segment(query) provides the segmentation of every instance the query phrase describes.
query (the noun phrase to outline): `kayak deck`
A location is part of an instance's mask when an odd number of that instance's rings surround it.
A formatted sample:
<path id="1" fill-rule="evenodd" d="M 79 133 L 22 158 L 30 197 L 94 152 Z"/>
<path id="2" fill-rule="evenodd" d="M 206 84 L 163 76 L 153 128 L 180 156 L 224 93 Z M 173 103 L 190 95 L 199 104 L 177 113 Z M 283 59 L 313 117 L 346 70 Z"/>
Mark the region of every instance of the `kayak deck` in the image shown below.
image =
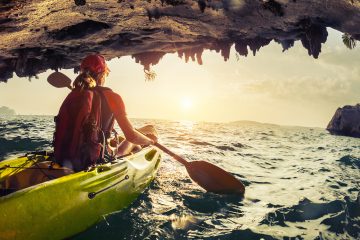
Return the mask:
<path id="1" fill-rule="evenodd" d="M 54 170 L 48 170 L 53 174 L 57 171 L 66 173 L 64 175 L 52 180 L 47 179 L 43 182 L 14 192 L 0 198 L 0 225 L 1 239 L 61 239 L 71 236 L 84 230 L 99 221 L 103 215 L 124 209 L 146 188 L 155 177 L 161 158 L 160 152 L 155 147 L 148 147 L 135 154 L 104 164 L 99 165 L 88 170 L 76 173 L 66 172 L 70 169 Z M 33 167 L 32 161 L 48 164 L 48 157 L 33 155 L 31 161 L 26 157 L 0 162 L 0 188 L 4 187 L 5 180 L 25 171 L 15 167 Z"/>
<path id="2" fill-rule="evenodd" d="M 62 177 L 74 173 L 70 168 L 62 167 L 58 164 L 50 160 L 52 159 L 47 155 L 28 155 L 26 156 L 11 160 L 6 160 L 0 163 L 0 197 L 44 182 Z"/>

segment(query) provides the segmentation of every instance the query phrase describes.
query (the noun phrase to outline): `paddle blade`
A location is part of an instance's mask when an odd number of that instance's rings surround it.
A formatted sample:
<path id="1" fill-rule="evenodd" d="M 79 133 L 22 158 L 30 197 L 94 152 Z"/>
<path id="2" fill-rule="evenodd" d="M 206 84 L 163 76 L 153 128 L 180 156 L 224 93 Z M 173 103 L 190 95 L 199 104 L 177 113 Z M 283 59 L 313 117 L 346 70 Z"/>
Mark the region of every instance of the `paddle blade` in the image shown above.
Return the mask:
<path id="1" fill-rule="evenodd" d="M 56 72 L 52 73 L 48 76 L 47 81 L 53 86 L 58 88 L 62 88 L 66 87 L 72 89 L 71 82 L 72 82 L 71 79 L 64 74 L 59 72 Z"/>
<path id="2" fill-rule="evenodd" d="M 206 190 L 210 192 L 222 194 L 244 194 L 245 190 L 245 187 L 242 182 L 237 179 L 232 175 L 224 170 L 208 162 L 204 161 L 192 161 L 185 165 L 190 177 L 194 181 L 200 186 Z"/>

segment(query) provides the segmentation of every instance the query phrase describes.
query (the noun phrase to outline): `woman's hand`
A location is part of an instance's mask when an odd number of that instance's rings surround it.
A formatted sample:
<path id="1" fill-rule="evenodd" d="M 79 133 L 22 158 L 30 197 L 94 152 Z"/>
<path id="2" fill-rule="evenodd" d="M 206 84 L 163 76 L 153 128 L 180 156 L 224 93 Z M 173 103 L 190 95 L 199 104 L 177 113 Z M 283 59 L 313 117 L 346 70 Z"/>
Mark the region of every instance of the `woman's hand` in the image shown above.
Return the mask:
<path id="1" fill-rule="evenodd" d="M 152 145 L 154 145 L 158 140 L 157 136 L 151 133 L 146 134 L 144 135 L 149 138 L 153 141 Z"/>

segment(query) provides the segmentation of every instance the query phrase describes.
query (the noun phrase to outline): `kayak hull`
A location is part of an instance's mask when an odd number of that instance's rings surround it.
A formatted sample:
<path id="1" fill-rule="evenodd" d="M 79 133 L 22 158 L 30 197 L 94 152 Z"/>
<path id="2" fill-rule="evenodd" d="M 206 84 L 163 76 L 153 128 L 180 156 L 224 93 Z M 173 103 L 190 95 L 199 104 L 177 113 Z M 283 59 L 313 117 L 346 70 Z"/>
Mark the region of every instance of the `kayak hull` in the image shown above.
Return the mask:
<path id="1" fill-rule="evenodd" d="M 149 147 L 136 154 L 120 159 L 115 162 L 97 166 L 90 170 L 79 172 L 23 189 L 0 198 L 0 239 L 63 239 L 83 231 L 102 219 L 102 216 L 113 212 L 122 210 L 130 205 L 151 182 L 155 177 L 161 158 L 160 152 L 154 148 Z"/>

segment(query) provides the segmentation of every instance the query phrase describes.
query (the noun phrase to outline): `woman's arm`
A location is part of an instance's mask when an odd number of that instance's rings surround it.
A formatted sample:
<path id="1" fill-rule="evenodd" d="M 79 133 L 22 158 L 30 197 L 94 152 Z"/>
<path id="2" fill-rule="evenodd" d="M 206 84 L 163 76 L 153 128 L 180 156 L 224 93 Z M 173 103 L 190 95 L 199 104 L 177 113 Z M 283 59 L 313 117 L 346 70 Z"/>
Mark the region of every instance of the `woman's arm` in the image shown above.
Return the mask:
<path id="1" fill-rule="evenodd" d="M 127 117 L 125 110 L 125 106 L 120 96 L 112 91 L 111 90 L 103 92 L 110 108 L 114 115 L 116 120 L 124 134 L 126 139 L 130 142 L 134 144 L 143 145 L 148 145 L 153 144 L 156 142 L 155 141 L 137 131 L 132 125 Z"/>
<path id="2" fill-rule="evenodd" d="M 115 116 L 116 119 L 119 125 L 125 136 L 126 140 L 134 144 L 143 145 L 151 145 L 155 143 L 154 140 L 153 140 L 139 132 L 135 129 L 133 127 L 128 119 L 126 115 L 120 115 L 119 117 Z"/>

